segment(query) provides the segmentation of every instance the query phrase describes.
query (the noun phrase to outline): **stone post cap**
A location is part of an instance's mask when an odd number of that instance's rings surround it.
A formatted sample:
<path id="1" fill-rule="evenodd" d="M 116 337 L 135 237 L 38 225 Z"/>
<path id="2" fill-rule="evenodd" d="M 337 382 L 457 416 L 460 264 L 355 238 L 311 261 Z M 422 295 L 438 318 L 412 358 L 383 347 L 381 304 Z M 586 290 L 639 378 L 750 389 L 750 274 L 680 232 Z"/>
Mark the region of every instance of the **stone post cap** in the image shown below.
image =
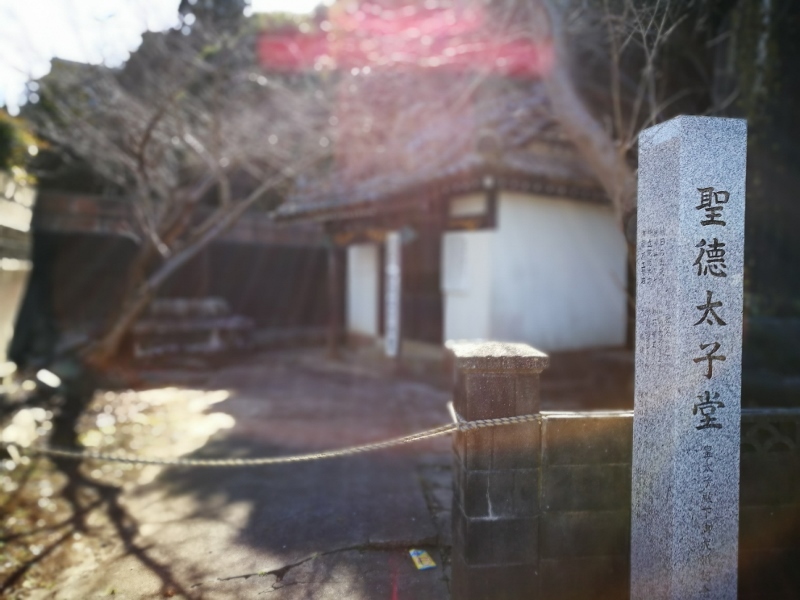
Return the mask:
<path id="1" fill-rule="evenodd" d="M 717 131 L 728 131 L 733 134 L 746 137 L 747 127 L 746 119 L 685 115 L 679 115 L 667 121 L 650 127 L 640 132 L 639 139 L 640 146 L 662 143 L 673 137 L 679 135 L 682 131 L 700 135 L 712 130 Z"/>
<path id="2" fill-rule="evenodd" d="M 512 371 L 525 370 L 540 372 L 549 366 L 549 357 L 544 353 L 524 343 L 516 343 L 475 340 L 450 340 L 445 343 L 445 347 L 454 356 L 456 366 L 461 369 L 474 370 L 508 370 Z"/>

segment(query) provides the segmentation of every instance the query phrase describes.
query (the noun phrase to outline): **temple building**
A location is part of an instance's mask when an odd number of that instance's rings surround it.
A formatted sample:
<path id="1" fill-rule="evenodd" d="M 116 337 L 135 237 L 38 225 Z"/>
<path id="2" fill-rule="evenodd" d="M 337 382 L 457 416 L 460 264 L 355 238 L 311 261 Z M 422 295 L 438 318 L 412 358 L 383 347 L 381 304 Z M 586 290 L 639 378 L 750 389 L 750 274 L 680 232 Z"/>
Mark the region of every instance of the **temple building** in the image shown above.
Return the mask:
<path id="1" fill-rule="evenodd" d="M 589 171 L 554 123 L 540 82 L 489 75 L 476 86 L 457 73 L 430 75 L 389 73 L 369 75 L 340 95 L 334 118 L 340 132 L 332 165 L 327 175 L 310 179 L 280 208 L 280 218 L 321 223 L 328 234 L 331 273 L 344 273 L 344 284 L 337 287 L 338 276 L 329 278 L 331 299 L 331 344 L 337 342 L 341 325 L 349 340 L 383 343 L 389 356 L 397 355 L 402 342 L 421 342 L 438 346 L 451 339 L 486 339 L 525 342 L 548 353 L 621 346 L 626 342 L 627 312 L 626 244 L 610 204 Z"/>

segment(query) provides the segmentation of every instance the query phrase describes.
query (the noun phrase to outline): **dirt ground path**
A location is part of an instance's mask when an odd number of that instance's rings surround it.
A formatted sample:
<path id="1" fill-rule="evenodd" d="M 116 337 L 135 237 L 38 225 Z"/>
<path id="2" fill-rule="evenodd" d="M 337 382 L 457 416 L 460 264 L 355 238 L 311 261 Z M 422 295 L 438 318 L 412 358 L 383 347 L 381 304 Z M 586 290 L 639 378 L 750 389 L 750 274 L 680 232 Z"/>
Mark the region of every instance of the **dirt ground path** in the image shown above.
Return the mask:
<path id="1" fill-rule="evenodd" d="M 62 551 L 59 570 L 46 588 L 29 589 L 19 597 L 63 599 L 113 598 L 229 598 L 434 600 L 448 598 L 446 561 L 449 541 L 450 438 L 443 437 L 374 453 L 315 462 L 238 469 L 138 468 L 122 472 L 115 467 L 85 466 L 86 473 L 100 478 L 118 476 L 124 484 L 114 511 L 103 505 L 87 512 L 85 531 L 69 539 L 66 558 Z M 376 374 L 348 364 L 326 361 L 317 350 L 267 353 L 212 372 L 191 374 L 197 381 L 128 397 L 129 404 L 140 412 L 121 420 L 142 422 L 128 446 L 150 456 L 175 454 L 209 457 L 286 455 L 359 444 L 411 433 L 448 422 L 447 402 L 449 394 L 422 383 Z M 114 411 L 96 405 L 88 437 L 103 446 Z M 434 570 L 417 571 L 407 553 L 410 548 L 426 548 L 438 563 Z M 159 373 L 165 381 L 187 379 L 185 373 Z M 112 406 L 117 400 L 108 394 L 97 401 Z"/>

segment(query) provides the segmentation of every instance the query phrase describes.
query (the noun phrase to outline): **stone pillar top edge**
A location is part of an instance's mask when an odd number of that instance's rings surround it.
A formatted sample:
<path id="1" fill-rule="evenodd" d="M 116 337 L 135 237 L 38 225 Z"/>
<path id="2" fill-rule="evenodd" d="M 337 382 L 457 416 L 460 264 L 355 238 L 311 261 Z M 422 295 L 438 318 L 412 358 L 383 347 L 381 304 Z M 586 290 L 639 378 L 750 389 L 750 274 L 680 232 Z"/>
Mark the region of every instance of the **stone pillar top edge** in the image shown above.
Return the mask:
<path id="1" fill-rule="evenodd" d="M 473 370 L 522 370 L 541 371 L 549 366 L 549 356 L 527 344 L 478 340 L 450 340 L 445 343 L 446 349 L 452 353 L 459 368 Z"/>
<path id="2" fill-rule="evenodd" d="M 668 120 L 645 129 L 640 132 L 639 139 L 640 144 L 660 143 L 678 134 L 683 129 L 688 127 L 694 130 L 705 127 L 712 127 L 719 128 L 723 127 L 739 131 L 740 135 L 745 135 L 747 130 L 747 120 L 738 118 L 701 116 L 691 115 L 680 115 Z"/>

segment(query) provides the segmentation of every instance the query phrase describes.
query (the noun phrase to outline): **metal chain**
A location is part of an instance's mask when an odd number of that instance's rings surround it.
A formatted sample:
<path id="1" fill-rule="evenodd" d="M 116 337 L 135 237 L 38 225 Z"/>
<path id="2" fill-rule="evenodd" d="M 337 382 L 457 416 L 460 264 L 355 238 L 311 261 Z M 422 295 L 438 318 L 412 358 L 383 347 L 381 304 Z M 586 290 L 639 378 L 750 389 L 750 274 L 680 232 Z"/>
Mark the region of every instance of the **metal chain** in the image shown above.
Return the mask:
<path id="1" fill-rule="evenodd" d="M 101 461 L 143 465 L 199 467 L 234 467 L 270 465 L 301 462 L 345 456 L 378 450 L 440 436 L 457 431 L 468 431 L 483 428 L 515 424 L 539 420 L 541 415 L 536 414 L 466 421 L 456 414 L 458 422 L 438 427 L 398 438 L 367 444 L 320 452 L 286 456 L 249 458 L 206 459 L 184 458 L 167 459 L 147 458 L 123 454 L 110 454 L 86 450 L 76 450 L 53 447 L 40 447 L 22 448 L 6 442 L 0 442 L 3 447 L 15 450 L 22 454 L 46 456 L 80 460 L 88 459 Z"/>

